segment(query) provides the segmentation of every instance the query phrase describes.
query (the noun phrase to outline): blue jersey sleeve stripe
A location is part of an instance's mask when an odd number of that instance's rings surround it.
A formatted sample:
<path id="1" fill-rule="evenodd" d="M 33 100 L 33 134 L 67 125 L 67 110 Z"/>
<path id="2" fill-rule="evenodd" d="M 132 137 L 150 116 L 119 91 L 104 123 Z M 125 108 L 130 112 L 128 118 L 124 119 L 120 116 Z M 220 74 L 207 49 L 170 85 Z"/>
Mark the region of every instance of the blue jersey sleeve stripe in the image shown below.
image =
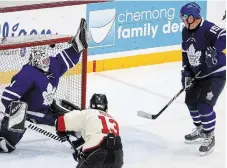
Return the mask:
<path id="1" fill-rule="evenodd" d="M 62 58 L 66 65 L 67 69 L 68 71 L 70 67 L 65 57 L 61 51 L 60 54 Z"/>
<path id="2" fill-rule="evenodd" d="M 2 99 L 9 101 L 12 101 L 15 100 L 4 96 L 1 96 L 1 100 Z"/>
<path id="3" fill-rule="evenodd" d="M 217 39 L 222 36 L 225 36 L 226 34 L 226 30 L 224 28 L 218 35 Z M 224 32 L 225 32 L 225 33 L 224 34 Z"/>
<path id="4" fill-rule="evenodd" d="M 27 111 L 27 114 L 38 117 L 42 118 L 46 115 L 45 114 L 38 112 L 31 111 Z"/>
<path id="5" fill-rule="evenodd" d="M 67 57 L 68 59 L 72 64 L 74 67 L 75 65 L 69 56 L 64 50 L 63 52 Z"/>
<path id="6" fill-rule="evenodd" d="M 8 93 L 18 98 L 20 98 L 22 97 L 18 94 L 9 90 L 5 89 L 4 92 Z"/>

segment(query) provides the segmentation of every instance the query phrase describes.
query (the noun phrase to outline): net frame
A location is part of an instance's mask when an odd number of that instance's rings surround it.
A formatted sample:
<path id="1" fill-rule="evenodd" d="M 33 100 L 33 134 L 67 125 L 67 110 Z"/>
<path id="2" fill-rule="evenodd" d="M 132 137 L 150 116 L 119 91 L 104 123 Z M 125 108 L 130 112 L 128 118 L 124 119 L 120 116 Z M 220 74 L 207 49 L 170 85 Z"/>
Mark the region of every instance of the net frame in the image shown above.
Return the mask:
<path id="1" fill-rule="evenodd" d="M 49 45 L 53 44 L 66 43 L 70 41 L 72 37 L 73 36 L 55 35 L 31 35 L 29 36 L 11 37 L 5 38 L 1 38 L 0 41 L 0 52 L 4 50 L 20 49 L 21 48 L 32 47 Z M 85 49 L 82 54 L 81 67 L 82 65 L 81 72 L 81 87 L 80 85 L 81 93 L 81 98 L 80 96 L 81 102 L 81 106 L 80 104 L 81 109 L 85 109 L 86 107 L 86 96 L 87 76 L 87 49 Z"/>
<path id="2" fill-rule="evenodd" d="M 59 1 L 53 2 L 37 3 L 32 3 L 32 2 L 29 4 L 15 5 L 11 4 L 4 7 L 4 4 L 0 9 L 0 13 L 15 12 L 29 10 L 43 9 L 48 8 L 64 7 L 67 6 L 81 5 L 95 3 L 110 2 L 114 0 L 68 0 L 66 1 Z"/>

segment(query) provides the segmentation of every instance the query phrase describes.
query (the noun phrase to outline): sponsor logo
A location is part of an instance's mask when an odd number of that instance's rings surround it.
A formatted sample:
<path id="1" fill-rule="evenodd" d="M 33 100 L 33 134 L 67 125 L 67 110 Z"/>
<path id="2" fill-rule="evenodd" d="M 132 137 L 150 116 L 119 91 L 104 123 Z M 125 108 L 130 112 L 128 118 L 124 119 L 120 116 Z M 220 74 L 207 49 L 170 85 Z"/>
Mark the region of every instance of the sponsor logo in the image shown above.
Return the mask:
<path id="1" fill-rule="evenodd" d="M 213 95 L 212 91 L 210 92 L 208 92 L 207 95 L 206 99 L 211 101 L 214 95 Z"/>
<path id="2" fill-rule="evenodd" d="M 18 36 L 29 35 L 46 34 L 52 34 L 52 31 L 49 29 L 43 29 L 39 30 L 35 28 L 33 28 L 30 30 L 28 30 L 28 29 L 21 26 L 20 27 L 20 23 L 12 24 L 9 23 L 9 22 L 5 22 L 2 24 L 0 24 L 0 37 L 6 38 L 4 37 L 13 37 Z"/>
<path id="3" fill-rule="evenodd" d="M 22 104 L 20 104 L 16 105 L 13 109 L 12 108 L 11 115 L 13 115 L 20 109 L 21 105 Z"/>
<path id="4" fill-rule="evenodd" d="M 115 43 L 115 25 L 116 9 L 107 9 L 103 10 L 89 11 L 89 26 L 90 32 L 89 37 L 90 35 L 89 42 L 89 47 L 91 48 L 109 46 L 113 46 Z M 105 15 L 102 14 L 106 13 L 105 14 Z"/>

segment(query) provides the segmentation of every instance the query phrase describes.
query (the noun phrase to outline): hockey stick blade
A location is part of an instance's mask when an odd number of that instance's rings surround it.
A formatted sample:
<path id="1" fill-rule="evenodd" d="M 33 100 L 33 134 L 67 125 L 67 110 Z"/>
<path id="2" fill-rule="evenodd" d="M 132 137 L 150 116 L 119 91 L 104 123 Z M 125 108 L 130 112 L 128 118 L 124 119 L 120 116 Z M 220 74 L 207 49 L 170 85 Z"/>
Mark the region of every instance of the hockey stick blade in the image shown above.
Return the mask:
<path id="1" fill-rule="evenodd" d="M 153 115 L 143 111 L 137 111 L 137 116 L 148 119 L 154 119 L 153 116 Z"/>
<path id="2" fill-rule="evenodd" d="M 177 98 L 185 89 L 186 88 L 182 88 L 167 104 L 160 110 L 157 114 L 153 115 L 143 111 L 139 111 L 138 110 L 137 115 L 143 118 L 152 119 L 157 119 L 170 105 L 170 103 L 171 105 L 173 101 L 174 102 Z M 194 82 L 198 77 L 201 72 L 200 70 L 195 76 L 195 77 L 191 79 L 190 83 Z"/>

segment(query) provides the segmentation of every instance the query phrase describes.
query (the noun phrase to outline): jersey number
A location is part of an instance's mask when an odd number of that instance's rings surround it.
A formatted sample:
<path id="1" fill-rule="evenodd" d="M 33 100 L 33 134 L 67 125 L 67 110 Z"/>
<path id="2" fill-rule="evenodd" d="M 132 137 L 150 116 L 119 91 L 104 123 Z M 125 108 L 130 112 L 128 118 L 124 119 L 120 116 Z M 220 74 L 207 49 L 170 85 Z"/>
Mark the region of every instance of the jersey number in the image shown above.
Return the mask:
<path id="1" fill-rule="evenodd" d="M 212 26 L 210 30 L 210 32 L 211 32 L 215 34 L 217 34 L 217 32 L 221 29 L 217 26 Z"/>
<path id="2" fill-rule="evenodd" d="M 108 120 L 108 122 L 112 124 L 114 129 L 110 128 L 110 129 L 108 128 L 107 121 L 105 117 L 106 116 L 99 116 L 99 118 L 101 121 L 103 126 L 102 133 L 105 134 L 113 133 L 115 136 L 119 136 L 119 128 L 118 124 L 115 120 L 111 119 Z"/>

